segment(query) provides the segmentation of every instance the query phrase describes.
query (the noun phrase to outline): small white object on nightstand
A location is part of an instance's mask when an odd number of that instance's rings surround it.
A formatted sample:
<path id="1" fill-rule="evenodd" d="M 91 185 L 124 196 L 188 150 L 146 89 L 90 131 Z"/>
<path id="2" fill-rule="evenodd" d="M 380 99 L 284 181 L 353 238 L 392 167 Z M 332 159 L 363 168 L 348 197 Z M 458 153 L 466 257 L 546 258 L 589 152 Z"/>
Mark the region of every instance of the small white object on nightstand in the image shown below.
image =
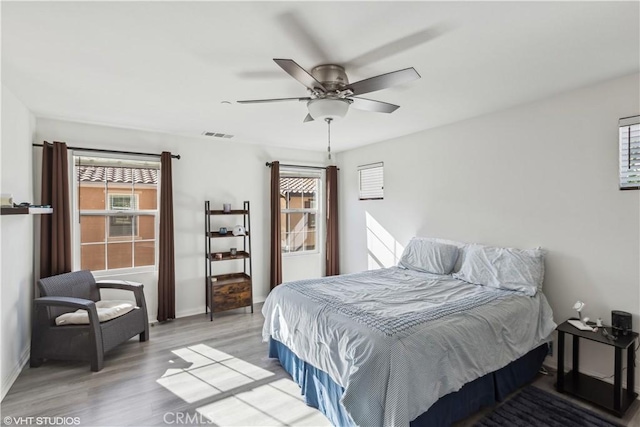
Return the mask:
<path id="1" fill-rule="evenodd" d="M 573 320 L 568 320 L 568 323 L 577 328 L 581 330 L 588 331 L 592 331 L 593 333 L 594 329 L 593 328 L 583 323 L 579 320 L 577 320 L 571 319 Z"/>

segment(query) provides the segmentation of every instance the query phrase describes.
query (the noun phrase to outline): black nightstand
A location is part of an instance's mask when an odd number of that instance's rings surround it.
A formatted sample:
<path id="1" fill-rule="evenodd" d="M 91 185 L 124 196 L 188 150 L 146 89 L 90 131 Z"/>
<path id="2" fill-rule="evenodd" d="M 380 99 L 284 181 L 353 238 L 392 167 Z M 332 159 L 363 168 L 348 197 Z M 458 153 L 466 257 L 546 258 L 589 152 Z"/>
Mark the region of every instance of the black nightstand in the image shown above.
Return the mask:
<path id="1" fill-rule="evenodd" d="M 639 333 L 631 332 L 624 336 L 620 336 L 615 340 L 611 340 L 601 334 L 603 328 L 599 328 L 598 332 L 584 331 L 578 329 L 566 321 L 557 327 L 558 335 L 557 370 L 557 382 L 556 387 L 558 392 L 571 394 L 595 404 L 616 415 L 622 417 L 628 408 L 638 395 L 634 390 L 634 379 L 635 343 Z M 579 338 L 583 338 L 615 347 L 614 378 L 614 384 L 612 385 L 599 379 L 579 373 Z M 571 334 L 573 338 L 573 369 L 564 375 L 564 345 L 565 333 Z M 625 349 L 627 353 L 627 389 L 622 389 L 622 353 Z M 606 328 L 607 332 L 611 335 L 611 328 Z"/>

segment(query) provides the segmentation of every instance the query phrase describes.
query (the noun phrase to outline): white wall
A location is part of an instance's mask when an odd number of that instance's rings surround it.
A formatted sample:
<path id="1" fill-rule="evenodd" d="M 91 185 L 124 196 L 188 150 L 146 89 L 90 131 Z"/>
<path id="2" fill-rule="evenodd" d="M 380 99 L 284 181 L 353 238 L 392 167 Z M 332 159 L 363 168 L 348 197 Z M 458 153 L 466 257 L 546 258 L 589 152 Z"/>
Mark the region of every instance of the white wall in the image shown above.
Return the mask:
<path id="1" fill-rule="evenodd" d="M 283 274 L 282 278 L 284 283 L 296 280 L 319 278 L 324 276 L 324 254 L 319 252 L 314 253 L 304 254 L 283 254 L 282 262 Z"/>
<path id="2" fill-rule="evenodd" d="M 31 303 L 33 296 L 33 237 L 34 221 L 39 217 L 30 215 L 0 216 L 0 235 L 1 245 L 0 254 L 1 264 L 0 305 L 1 330 L 0 341 L 0 358 L 1 396 L 4 397 L 28 359 L 30 344 L 30 323 Z M 31 145 L 35 130 L 35 118 L 21 102 L 3 85 L 2 90 L 2 139 L 0 149 L 1 177 L 0 192 L 13 194 L 14 200 L 18 202 L 33 201 L 31 154 Z"/>
<path id="3" fill-rule="evenodd" d="M 205 312 L 204 265 L 204 200 L 210 200 L 215 209 L 222 209 L 223 202 L 230 202 L 233 208 L 240 208 L 244 200 L 251 201 L 251 209 L 253 281 L 254 301 L 264 301 L 269 289 L 269 170 L 265 165 L 266 161 L 279 160 L 283 163 L 323 165 L 326 160 L 323 153 L 233 143 L 233 139 L 225 140 L 203 137 L 183 137 L 167 134 L 45 119 L 37 119 L 36 141 L 65 141 L 69 147 L 84 147 L 157 153 L 168 151 L 181 156 L 180 160 L 173 160 L 173 177 L 176 275 L 176 315 L 180 317 Z M 126 276 L 130 280 L 135 280 L 144 283 L 150 318 L 155 319 L 157 312 L 157 277 L 155 273 Z M 233 226 L 237 222 L 225 223 L 213 226 Z M 225 268 L 219 262 L 214 267 Z M 241 224 L 241 217 L 233 219 Z M 226 244 L 231 245 L 230 239 Z"/>
<path id="4" fill-rule="evenodd" d="M 404 246 L 413 235 L 447 238 L 462 241 L 523 248 L 542 246 L 548 250 L 544 288 L 558 323 L 573 315 L 571 306 L 578 298 L 586 302 L 585 315 L 610 322 L 610 310 L 617 309 L 633 313 L 634 330 L 640 330 L 640 191 L 618 191 L 618 118 L 640 114 L 640 76 L 636 74 L 568 93 L 546 100 L 338 154 L 338 164 L 340 168 L 341 262 L 344 273 L 367 269 L 367 251 L 374 234 L 388 235 L 378 246 Z M 383 201 L 358 201 L 357 165 L 384 160 L 385 196 Z M 581 370 L 607 376 L 613 374 L 613 351 L 605 346 L 584 342 L 581 354 Z M 367 215 L 378 231 L 367 233 Z M 389 250 L 372 249 L 391 259 Z"/>

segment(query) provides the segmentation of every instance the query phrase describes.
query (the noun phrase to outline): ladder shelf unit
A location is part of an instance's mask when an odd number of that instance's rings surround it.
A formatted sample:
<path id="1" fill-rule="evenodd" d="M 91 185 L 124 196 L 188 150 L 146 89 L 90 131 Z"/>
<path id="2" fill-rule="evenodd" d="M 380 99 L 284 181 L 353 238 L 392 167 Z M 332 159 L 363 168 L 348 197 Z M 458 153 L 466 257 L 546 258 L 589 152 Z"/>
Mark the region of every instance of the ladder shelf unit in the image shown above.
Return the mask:
<path id="1" fill-rule="evenodd" d="M 211 320 L 213 320 L 213 313 L 245 307 L 250 307 L 253 314 L 252 274 L 251 255 L 250 205 L 249 201 L 243 201 L 243 209 L 231 210 L 227 212 L 220 210 L 212 210 L 210 201 L 205 201 L 205 293 L 206 303 L 205 314 L 209 314 Z M 213 232 L 212 225 L 212 220 L 224 217 L 232 217 L 236 219 L 242 215 L 242 224 L 245 235 L 233 235 L 233 229 L 237 222 L 226 224 L 217 228 Z M 242 263 L 242 269 L 238 268 L 229 273 L 221 274 L 214 274 L 215 263 L 228 262 Z M 229 242 L 242 239 L 242 244 L 234 256 L 229 249 L 219 250 L 222 241 Z M 227 233 L 220 233 L 220 227 L 226 227 Z"/>

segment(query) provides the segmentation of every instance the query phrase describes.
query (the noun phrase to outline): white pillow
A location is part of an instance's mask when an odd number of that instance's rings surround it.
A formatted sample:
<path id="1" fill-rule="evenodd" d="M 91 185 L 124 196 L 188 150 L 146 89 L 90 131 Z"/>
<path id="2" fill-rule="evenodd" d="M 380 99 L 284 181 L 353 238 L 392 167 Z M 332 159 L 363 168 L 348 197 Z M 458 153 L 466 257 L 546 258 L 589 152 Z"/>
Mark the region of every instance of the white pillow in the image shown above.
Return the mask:
<path id="1" fill-rule="evenodd" d="M 470 245 L 466 250 L 465 259 L 459 272 L 453 274 L 453 277 L 473 284 L 519 291 L 530 296 L 535 295 L 537 291 L 542 289 L 542 284 L 544 277 L 544 252 L 540 249 L 522 250 L 510 248 L 503 248 L 478 245 Z"/>
<path id="2" fill-rule="evenodd" d="M 96 305 L 99 321 L 104 322 L 123 315 L 133 310 L 136 306 L 129 301 L 110 300 L 112 301 L 97 301 Z M 89 324 L 89 319 L 88 312 L 82 308 L 74 312 L 62 314 L 56 318 L 56 325 L 81 324 Z"/>
<path id="3" fill-rule="evenodd" d="M 399 261 L 399 266 L 417 271 L 445 275 L 451 273 L 458 257 L 458 247 L 456 246 L 442 243 L 428 239 L 417 238 L 413 238 L 406 247 Z"/>

